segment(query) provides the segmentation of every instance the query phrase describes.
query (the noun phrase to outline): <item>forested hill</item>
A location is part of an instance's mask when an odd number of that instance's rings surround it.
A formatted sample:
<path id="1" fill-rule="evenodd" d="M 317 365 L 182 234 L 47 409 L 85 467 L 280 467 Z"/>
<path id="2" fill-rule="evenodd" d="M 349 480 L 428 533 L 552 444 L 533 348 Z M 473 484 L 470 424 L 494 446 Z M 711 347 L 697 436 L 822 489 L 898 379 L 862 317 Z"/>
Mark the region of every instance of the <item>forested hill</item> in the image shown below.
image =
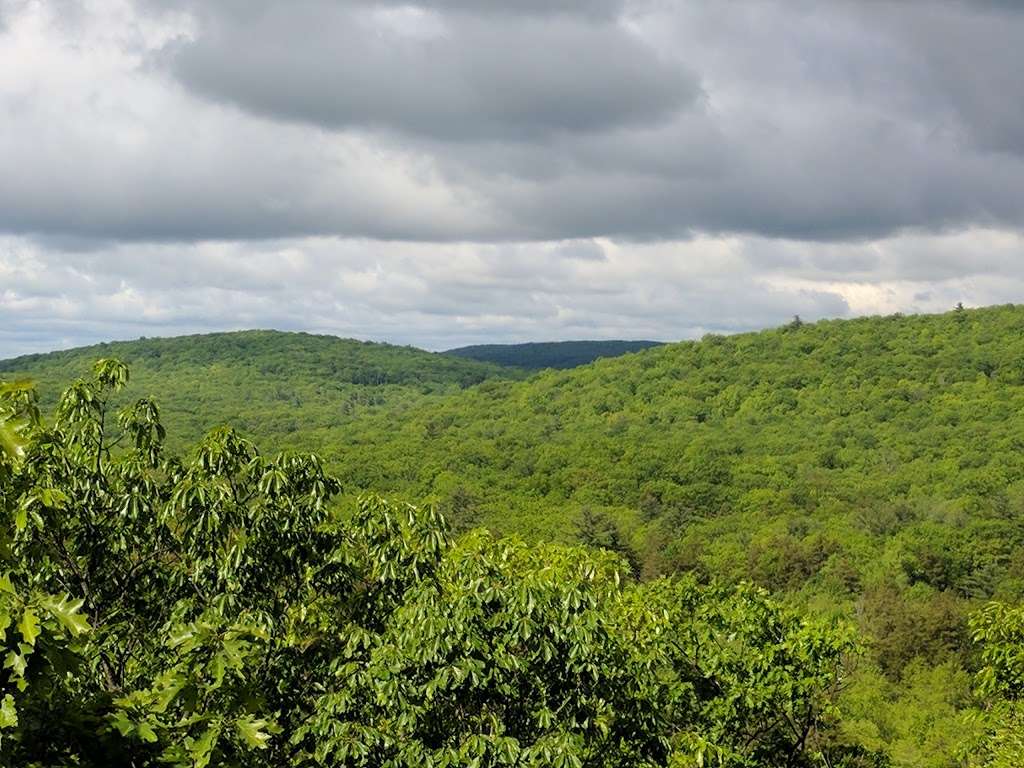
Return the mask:
<path id="1" fill-rule="evenodd" d="M 442 354 L 534 370 L 549 368 L 566 369 L 588 364 L 599 358 L 616 357 L 659 345 L 663 342 L 649 341 L 630 341 L 611 340 L 607 341 L 571 341 L 510 344 L 476 345 L 447 350 Z"/>
<path id="2" fill-rule="evenodd" d="M 567 371 L 548 371 L 523 382 L 492 382 L 413 413 L 402 424 L 389 424 L 386 440 L 373 420 L 360 424 L 368 452 L 355 445 L 339 446 L 335 457 L 353 478 L 376 470 L 372 485 L 406 487 L 416 495 L 430 494 L 439 478 L 457 477 L 494 522 L 513 529 L 525 521 L 507 515 L 509 507 L 527 509 L 545 536 L 571 528 L 569 512 L 582 506 L 616 508 L 630 524 L 651 523 L 670 510 L 686 510 L 705 522 L 733 514 L 804 513 L 888 504 L 922 504 L 950 515 L 996 511 L 1020 496 L 1024 474 L 1024 307 L 1002 307 L 932 316 L 888 317 L 789 325 L 773 330 L 669 345 Z M 918 514 L 890 508 L 885 512 L 899 524 Z M 424 467 L 410 483 L 409 463 Z"/>
<path id="3" fill-rule="evenodd" d="M 289 445 L 300 447 L 302 430 L 339 428 L 368 411 L 387 407 L 390 412 L 497 377 L 521 376 L 516 371 L 481 362 L 450 357 L 413 348 L 312 334 L 256 330 L 122 341 L 0 361 L 0 378 L 27 377 L 38 383 L 44 405 L 52 404 L 58 392 L 74 379 L 87 373 L 96 358 L 118 358 L 131 366 L 133 396 L 152 396 L 159 404 L 172 431 L 183 442 L 192 442 L 213 427 L 228 424 L 262 439 L 268 449 Z"/>
<path id="4" fill-rule="evenodd" d="M 806 606 L 855 617 L 865 635 L 873 639 L 872 654 L 851 694 L 856 721 L 879 742 L 909 750 L 900 765 L 951 765 L 943 732 L 960 728 L 955 709 L 969 694 L 967 616 L 991 597 L 1016 602 L 1024 598 L 1024 307 L 1009 306 L 931 316 L 885 317 L 791 325 L 763 332 L 669 345 L 567 371 L 548 371 L 523 382 L 490 382 L 410 414 L 399 423 L 364 419 L 338 443 L 322 445 L 344 482 L 419 498 L 434 498 L 457 523 L 525 533 L 538 539 L 577 538 L 625 553 L 645 577 L 682 570 L 729 581 L 751 579 Z M 928 723 L 905 718 L 905 711 L 927 713 Z"/>

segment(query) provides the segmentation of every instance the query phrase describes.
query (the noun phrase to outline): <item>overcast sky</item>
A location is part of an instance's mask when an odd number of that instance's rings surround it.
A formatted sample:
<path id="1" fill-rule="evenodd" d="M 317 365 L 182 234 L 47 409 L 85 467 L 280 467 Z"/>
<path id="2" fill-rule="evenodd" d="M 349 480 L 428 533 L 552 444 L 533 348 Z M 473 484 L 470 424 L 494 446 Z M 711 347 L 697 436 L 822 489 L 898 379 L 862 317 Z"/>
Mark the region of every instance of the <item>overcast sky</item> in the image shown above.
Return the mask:
<path id="1" fill-rule="evenodd" d="M 797 314 L 810 319 L 1024 301 L 1024 2 L 951 0 L 437 0 L 411 3 L 350 0 L 0 0 L 0 357 L 112 339 L 253 327 L 309 330 L 441 349 L 467 343 L 580 338 L 683 338 L 776 325 Z"/>

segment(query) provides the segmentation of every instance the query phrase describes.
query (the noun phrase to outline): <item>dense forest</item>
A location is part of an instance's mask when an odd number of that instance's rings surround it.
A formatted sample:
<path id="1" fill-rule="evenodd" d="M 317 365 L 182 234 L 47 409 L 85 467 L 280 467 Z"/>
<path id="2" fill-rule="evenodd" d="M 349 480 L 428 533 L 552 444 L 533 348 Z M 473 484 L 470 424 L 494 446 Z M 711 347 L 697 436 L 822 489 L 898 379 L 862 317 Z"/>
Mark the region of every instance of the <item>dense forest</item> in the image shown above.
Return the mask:
<path id="1" fill-rule="evenodd" d="M 246 433 L 261 436 L 277 447 L 294 435 L 297 446 L 303 443 L 301 434 L 313 429 L 337 430 L 367 412 L 384 409 L 393 416 L 411 404 L 455 392 L 493 378 L 524 378 L 521 372 L 491 364 L 430 353 L 418 349 L 307 334 L 266 331 L 247 331 L 168 338 L 153 338 L 103 344 L 41 355 L 31 355 L 0 361 L 0 377 L 28 376 L 37 384 L 43 407 L 52 407 L 67 383 L 87 372 L 95 359 L 114 357 L 131 366 L 134 389 L 160 401 L 171 436 L 179 447 L 196 441 L 214 426 L 229 425 Z"/>
<path id="2" fill-rule="evenodd" d="M 564 369 L 573 368 L 590 363 L 599 358 L 616 357 L 660 345 L 662 342 L 646 341 L 610 341 L 583 341 L 537 342 L 518 344 L 475 345 L 447 350 L 443 354 L 527 369 L 538 370 L 547 368 Z"/>
<path id="3" fill-rule="evenodd" d="M 0 639 L 5 660 L 0 679 L 0 756 L 5 766 L 404 766 L 810 766 L 821 760 L 854 767 L 872 756 L 840 734 L 835 699 L 857 647 L 851 627 L 835 620 L 807 620 L 751 585 L 716 585 L 684 577 L 636 584 L 626 562 L 612 553 L 554 544 L 534 545 L 477 531 L 453 542 L 437 512 L 364 496 L 350 516 L 329 504 L 341 487 L 313 454 L 287 453 L 267 457 L 231 428 L 216 429 L 183 457 L 166 452 L 158 405 L 147 398 L 111 411 L 112 396 L 128 384 L 130 370 L 120 361 L 103 359 L 62 394 L 52 423 L 42 420 L 32 385 L 14 381 L 0 386 L 0 554 Z"/>
<path id="4" fill-rule="evenodd" d="M 154 644 L 161 630 L 201 620 L 183 573 L 208 573 L 207 596 L 233 593 L 225 553 L 236 552 L 239 527 L 254 530 L 242 553 L 230 555 L 260 573 L 275 536 L 291 541 L 291 517 L 313 527 L 295 531 L 293 560 L 306 564 L 292 591 L 270 564 L 265 575 L 253 575 L 252 599 L 266 627 L 276 627 L 326 584 L 341 604 L 311 611 L 314 625 L 283 638 L 266 629 L 267 680 L 297 680 L 313 688 L 292 698 L 242 705 L 243 693 L 209 693 L 234 714 L 175 711 L 143 733 L 149 755 L 196 737 L 203 717 L 242 723 L 216 759 L 251 764 L 236 743 L 251 721 L 275 725 L 252 738 L 273 746 L 276 764 L 301 754 L 335 765 L 1021 765 L 1021 707 L 1024 692 L 1024 307 L 960 310 L 937 316 L 862 318 L 679 343 L 527 378 L 517 370 L 403 348 L 272 332 L 145 340 L 0 363 L 7 379 L 33 378 L 47 407 L 97 356 L 130 362 L 132 387 L 119 393 L 120 379 L 73 387 L 72 398 L 103 388 L 112 409 L 144 395 L 160 405 L 174 472 L 147 445 L 113 449 L 105 471 L 84 468 L 78 495 L 52 503 L 54 468 L 66 472 L 105 439 L 89 426 L 88 411 L 63 403 L 56 430 L 26 415 L 26 394 L 8 394 L 9 423 L 35 424 L 4 440 L 10 457 L 35 451 L 36 460 L 9 459 L 4 501 L 15 530 L 6 555 L 22 565 L 10 600 L 86 601 L 86 590 L 66 575 L 48 575 L 61 559 L 45 548 L 65 539 L 23 544 L 32 506 L 63 511 L 101 499 L 142 516 L 135 537 L 159 528 L 174 546 L 194 548 L 161 561 L 158 579 L 179 585 L 180 607 L 151 605 L 153 596 L 132 596 Z M 210 650 L 162 652 L 133 669 L 133 696 L 158 703 L 167 665 L 196 665 Z M 563 631 L 594 652 L 592 678 L 551 678 L 558 691 L 517 688 L 525 679 L 547 679 L 551 659 L 579 658 Z M 90 718 L 115 718 L 109 680 L 78 681 Z M 320 631 L 335 634 L 307 672 L 291 642 Z M 107 641 L 51 623 L 53 649 Z M 299 448 L 323 459 L 263 459 L 231 425 L 272 452 Z M 245 504 L 228 514 L 207 499 L 245 481 Z M 270 495 L 277 474 L 282 489 L 320 478 L 315 500 Z M 430 554 L 403 552 L 368 566 L 367 546 L 416 548 L 421 537 Z M 516 647 L 540 666 L 513 673 L 494 654 Z M 217 597 L 213 622 L 243 616 L 239 597 Z M 133 512 L 132 489 L 157 483 L 151 510 Z M 520 613 L 523 603 L 549 606 L 535 635 Z M 200 515 L 202 543 L 188 543 L 183 515 Z M 566 749 L 564 758 L 530 751 L 550 736 Z M 496 706 L 498 692 L 524 697 L 519 713 Z M 343 692 L 322 681 L 330 672 L 352 681 Z M 623 611 L 665 609 L 647 622 Z M 694 649 L 717 647 L 703 670 Z M 131 744 L 141 710 L 123 722 Z M 564 613 L 567 604 L 592 606 L 594 614 Z M 651 730 L 623 733 L 628 720 Z M 186 448 L 215 427 L 198 451 Z"/>

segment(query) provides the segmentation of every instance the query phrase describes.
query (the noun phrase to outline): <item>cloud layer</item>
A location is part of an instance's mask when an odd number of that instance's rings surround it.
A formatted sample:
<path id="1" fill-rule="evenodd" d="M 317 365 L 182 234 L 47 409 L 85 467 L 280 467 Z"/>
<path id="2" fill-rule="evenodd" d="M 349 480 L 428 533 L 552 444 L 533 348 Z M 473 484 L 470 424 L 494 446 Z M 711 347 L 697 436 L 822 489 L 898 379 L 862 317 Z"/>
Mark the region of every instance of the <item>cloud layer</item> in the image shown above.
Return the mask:
<path id="1" fill-rule="evenodd" d="M 1021 300 L 1024 214 L 1024 13 L 1017 3 L 907 0 L 752 0 L 726 4 L 661 0 L 377 2 L 354 0 L 0 0 L 0 356 L 103 338 L 254 325 L 305 328 L 442 347 L 469 341 L 602 336 L 674 338 L 776 323 L 797 312 L 811 317 Z"/>

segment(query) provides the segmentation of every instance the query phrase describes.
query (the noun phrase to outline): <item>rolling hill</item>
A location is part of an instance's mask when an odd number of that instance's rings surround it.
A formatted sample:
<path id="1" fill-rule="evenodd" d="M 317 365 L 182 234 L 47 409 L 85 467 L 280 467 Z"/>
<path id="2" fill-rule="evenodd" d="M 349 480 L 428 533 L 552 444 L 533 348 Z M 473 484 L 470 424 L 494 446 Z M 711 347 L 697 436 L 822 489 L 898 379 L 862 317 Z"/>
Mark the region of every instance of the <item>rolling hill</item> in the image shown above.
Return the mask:
<path id="1" fill-rule="evenodd" d="M 877 741 L 917 756 L 898 765 L 952 765 L 942 740 L 962 726 L 955 712 L 968 697 L 971 659 L 966 617 L 990 599 L 1018 602 L 1024 597 L 1024 307 L 1009 306 L 931 316 L 898 316 L 792 325 L 768 331 L 669 345 L 567 371 L 548 371 L 521 382 L 492 380 L 392 420 L 377 414 L 360 421 L 326 452 L 331 464 L 349 487 L 375 488 L 411 499 L 433 498 L 461 527 L 481 525 L 538 539 L 578 539 L 623 553 L 645 578 L 683 570 L 708 580 L 755 581 L 811 610 L 855 618 L 872 648 L 849 692 L 850 727 L 878 733 Z M 903 719 L 903 712 L 928 712 L 928 723 Z"/>
<path id="2" fill-rule="evenodd" d="M 538 342 L 519 344 L 474 345 L 447 350 L 442 354 L 534 370 L 539 370 L 547 368 L 568 369 L 588 364 L 599 358 L 615 357 L 661 345 L 664 342 L 648 341 L 582 341 Z"/>
<path id="3" fill-rule="evenodd" d="M 150 396 L 158 400 L 171 433 L 180 445 L 193 442 L 212 427 L 229 424 L 256 438 L 268 449 L 305 446 L 302 434 L 312 430 L 338 430 L 365 413 L 384 408 L 397 413 L 413 403 L 436 398 L 494 378 L 522 377 L 521 373 L 495 365 L 436 354 L 412 348 L 319 335 L 257 330 L 106 343 L 54 353 L 26 356 L 0 361 L 0 378 L 28 377 L 38 384 L 44 406 L 50 406 L 66 383 L 87 373 L 94 359 L 116 357 L 131 365 L 132 383 L 129 397 Z"/>
<path id="4" fill-rule="evenodd" d="M 548 371 L 521 382 L 495 380 L 408 414 L 404 422 L 387 426 L 392 437 L 381 441 L 381 425 L 365 419 L 336 457 L 353 477 L 359 465 L 373 465 L 382 472 L 373 482 L 421 495 L 431 492 L 438 476 L 457 475 L 494 512 L 496 525 L 505 508 L 521 506 L 551 525 L 537 533 L 553 534 L 568 515 L 550 512 L 585 506 L 614 508 L 634 526 L 674 509 L 692 509 L 704 521 L 747 510 L 814 511 L 836 504 L 863 504 L 928 499 L 958 513 L 992 512 L 1019 491 L 1024 474 L 1024 414 L 1024 308 L 1006 307 L 937 316 L 897 317 L 835 321 L 669 345 L 567 371 Z M 360 439 L 373 444 L 373 455 L 358 450 Z M 422 468 L 410 479 L 410 463 Z"/>

